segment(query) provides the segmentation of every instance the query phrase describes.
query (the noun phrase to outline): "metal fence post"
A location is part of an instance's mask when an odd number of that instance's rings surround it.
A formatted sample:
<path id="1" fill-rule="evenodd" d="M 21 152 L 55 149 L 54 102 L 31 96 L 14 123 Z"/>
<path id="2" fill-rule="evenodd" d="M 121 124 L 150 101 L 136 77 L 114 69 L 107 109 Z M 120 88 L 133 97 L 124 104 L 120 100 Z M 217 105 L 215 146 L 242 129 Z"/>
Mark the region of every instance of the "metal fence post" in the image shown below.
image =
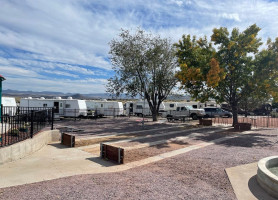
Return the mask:
<path id="1" fill-rule="evenodd" d="M 54 107 L 52 108 L 51 119 L 51 130 L 55 129 L 54 128 Z"/>
<path id="2" fill-rule="evenodd" d="M 31 110 L 31 122 L 30 135 L 31 139 L 33 136 L 34 122 L 34 110 Z"/>
<path id="3" fill-rule="evenodd" d="M 269 114 L 268 112 L 267 121 L 267 129 L 269 126 Z"/>
<path id="4" fill-rule="evenodd" d="M 3 125 L 3 104 L 1 104 L 1 111 L 0 116 L 1 122 Z"/>

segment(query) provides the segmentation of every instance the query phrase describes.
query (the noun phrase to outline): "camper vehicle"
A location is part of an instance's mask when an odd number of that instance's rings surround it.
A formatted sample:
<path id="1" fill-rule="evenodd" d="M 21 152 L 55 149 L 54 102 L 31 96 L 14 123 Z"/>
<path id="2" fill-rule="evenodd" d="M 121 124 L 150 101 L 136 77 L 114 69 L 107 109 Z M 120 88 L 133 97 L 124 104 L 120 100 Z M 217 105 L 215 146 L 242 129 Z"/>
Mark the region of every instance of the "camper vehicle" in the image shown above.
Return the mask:
<path id="1" fill-rule="evenodd" d="M 178 108 L 176 107 L 183 106 L 190 106 L 195 109 L 205 108 L 204 107 L 204 103 L 194 101 L 190 101 L 186 102 L 182 101 L 183 102 L 164 102 L 165 107 L 165 111 L 171 110 L 175 110 Z"/>
<path id="2" fill-rule="evenodd" d="M 35 98 L 29 97 L 27 98 L 21 98 L 20 103 L 20 107 L 27 107 L 31 110 L 37 109 L 38 107 L 43 108 L 53 108 L 54 106 L 54 116 L 55 118 L 62 117 L 83 117 L 87 116 L 87 109 L 85 101 L 83 100 L 72 99 L 72 97 L 68 97 L 67 99 L 62 99 L 61 97 L 57 97 L 53 99 L 46 99 L 43 97 L 39 98 Z"/>
<path id="3" fill-rule="evenodd" d="M 125 106 L 125 115 L 129 115 L 144 116 L 142 115 L 148 116 L 152 115 L 149 105 L 147 101 L 147 100 L 141 100 L 137 101 L 130 101 L 126 102 L 124 108 Z M 161 103 L 160 106 L 159 112 L 163 112 L 165 108 L 164 103 Z"/>
<path id="4" fill-rule="evenodd" d="M 1 102 L 3 106 L 2 110 L 3 114 L 2 112 L 3 115 L 12 116 L 16 114 L 17 107 L 16 102 L 14 97 L 2 97 L 2 101 Z"/>
<path id="5" fill-rule="evenodd" d="M 141 100 L 137 101 L 131 102 L 126 102 L 125 106 L 126 110 L 125 114 L 128 115 L 129 115 L 144 116 L 142 115 L 148 116 L 152 115 L 152 113 L 151 111 L 148 103 L 147 100 Z M 165 106 L 163 102 L 160 105 L 159 112 L 163 112 L 165 110 Z"/>
<path id="6" fill-rule="evenodd" d="M 179 102 L 163 102 L 165 107 L 164 111 L 176 110 L 177 106 L 178 108 Z"/>
<path id="7" fill-rule="evenodd" d="M 164 117 L 168 119 L 168 120 L 179 119 L 183 119 L 183 121 L 186 117 L 190 117 L 194 120 L 201 118 L 205 115 L 205 113 L 204 109 L 196 109 L 189 106 L 177 105 L 179 106 L 175 109 L 177 110 L 169 110 L 162 113 L 162 117 Z"/>
<path id="8" fill-rule="evenodd" d="M 188 102 L 180 102 L 180 105 L 183 106 L 190 106 L 194 109 L 201 109 L 205 107 L 204 104 L 204 103 L 199 102 L 195 101 L 192 101 Z"/>
<path id="9" fill-rule="evenodd" d="M 89 100 L 85 100 L 88 112 L 89 113 L 94 112 L 94 116 L 98 117 L 107 116 L 119 116 L 124 114 L 123 103 L 121 102 L 113 101 L 101 100 L 103 101 Z"/>
<path id="10" fill-rule="evenodd" d="M 124 106 L 124 115 L 128 116 L 133 115 L 134 115 L 134 103 L 136 102 L 129 101 L 125 103 Z"/>

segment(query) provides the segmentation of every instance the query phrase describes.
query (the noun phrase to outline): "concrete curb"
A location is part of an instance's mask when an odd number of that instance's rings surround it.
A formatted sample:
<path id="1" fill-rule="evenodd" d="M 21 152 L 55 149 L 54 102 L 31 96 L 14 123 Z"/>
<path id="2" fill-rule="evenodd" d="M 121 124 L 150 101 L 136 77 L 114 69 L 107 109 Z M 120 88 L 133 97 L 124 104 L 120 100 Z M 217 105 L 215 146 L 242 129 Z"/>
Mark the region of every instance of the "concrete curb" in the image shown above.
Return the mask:
<path id="1" fill-rule="evenodd" d="M 52 142 L 58 142 L 60 139 L 61 135 L 59 130 L 47 130 L 49 131 L 44 131 L 37 134 L 32 138 L 27 139 L 22 141 L 6 147 L 0 148 L 0 165 L 1 165 L 8 162 L 15 161 L 19 159 L 23 158 L 39 150 L 48 144 Z"/>

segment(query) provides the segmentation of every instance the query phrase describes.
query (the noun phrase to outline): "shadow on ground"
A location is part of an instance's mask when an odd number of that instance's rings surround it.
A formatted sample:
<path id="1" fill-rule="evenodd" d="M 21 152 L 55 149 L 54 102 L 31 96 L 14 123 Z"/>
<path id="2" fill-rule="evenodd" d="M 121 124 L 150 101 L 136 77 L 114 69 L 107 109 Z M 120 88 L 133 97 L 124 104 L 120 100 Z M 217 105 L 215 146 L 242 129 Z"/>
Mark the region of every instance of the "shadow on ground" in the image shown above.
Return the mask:
<path id="1" fill-rule="evenodd" d="M 254 176 L 250 178 L 248 182 L 248 186 L 250 190 L 255 197 L 260 200 L 274 200 L 276 199 L 272 197 L 265 192 L 259 185 L 256 179 L 256 175 L 254 175 Z"/>
<path id="2" fill-rule="evenodd" d="M 112 167 L 119 164 L 116 163 L 116 162 L 105 160 L 99 157 L 93 157 L 91 158 L 86 158 L 86 160 L 93 161 L 91 162 L 97 163 L 105 167 Z"/>
<path id="3" fill-rule="evenodd" d="M 263 132 L 267 130 L 269 131 L 269 129 L 260 129 L 248 134 L 237 136 L 239 137 L 232 138 L 228 140 L 220 142 L 219 145 L 232 146 L 245 147 L 249 148 L 254 147 L 267 147 L 278 146 L 278 138 L 276 134 L 271 134 Z M 197 136 L 196 139 L 197 140 L 205 141 L 206 142 L 230 135 L 234 135 L 239 132 L 235 132 L 229 131 L 231 132 L 227 132 L 223 131 L 225 132 L 214 133 L 209 135 Z"/>

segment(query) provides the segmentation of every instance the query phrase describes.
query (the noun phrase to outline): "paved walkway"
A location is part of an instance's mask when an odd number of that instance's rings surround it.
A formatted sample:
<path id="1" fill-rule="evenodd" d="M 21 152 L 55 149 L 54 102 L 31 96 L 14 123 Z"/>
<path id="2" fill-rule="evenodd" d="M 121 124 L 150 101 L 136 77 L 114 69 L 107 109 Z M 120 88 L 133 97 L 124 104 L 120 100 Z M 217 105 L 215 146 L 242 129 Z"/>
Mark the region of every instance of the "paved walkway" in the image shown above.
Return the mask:
<path id="1" fill-rule="evenodd" d="M 147 158 L 143 160 L 133 162 L 122 165 L 116 165 L 100 159 L 98 155 L 93 156 L 89 153 L 76 148 L 66 148 L 59 144 L 48 145 L 39 151 L 26 158 L 13 162 L 0 165 L 0 172 L 1 176 L 0 183 L 0 188 L 37 182 L 65 177 L 69 176 L 85 174 L 105 173 L 110 172 L 116 172 L 125 170 L 161 160 L 167 158 L 168 158 L 194 150 L 201 148 L 239 136 L 240 135 L 250 133 L 250 131 L 234 135 L 225 137 L 208 142 L 200 142 L 199 144 L 193 145 L 180 149 L 155 156 Z"/>

